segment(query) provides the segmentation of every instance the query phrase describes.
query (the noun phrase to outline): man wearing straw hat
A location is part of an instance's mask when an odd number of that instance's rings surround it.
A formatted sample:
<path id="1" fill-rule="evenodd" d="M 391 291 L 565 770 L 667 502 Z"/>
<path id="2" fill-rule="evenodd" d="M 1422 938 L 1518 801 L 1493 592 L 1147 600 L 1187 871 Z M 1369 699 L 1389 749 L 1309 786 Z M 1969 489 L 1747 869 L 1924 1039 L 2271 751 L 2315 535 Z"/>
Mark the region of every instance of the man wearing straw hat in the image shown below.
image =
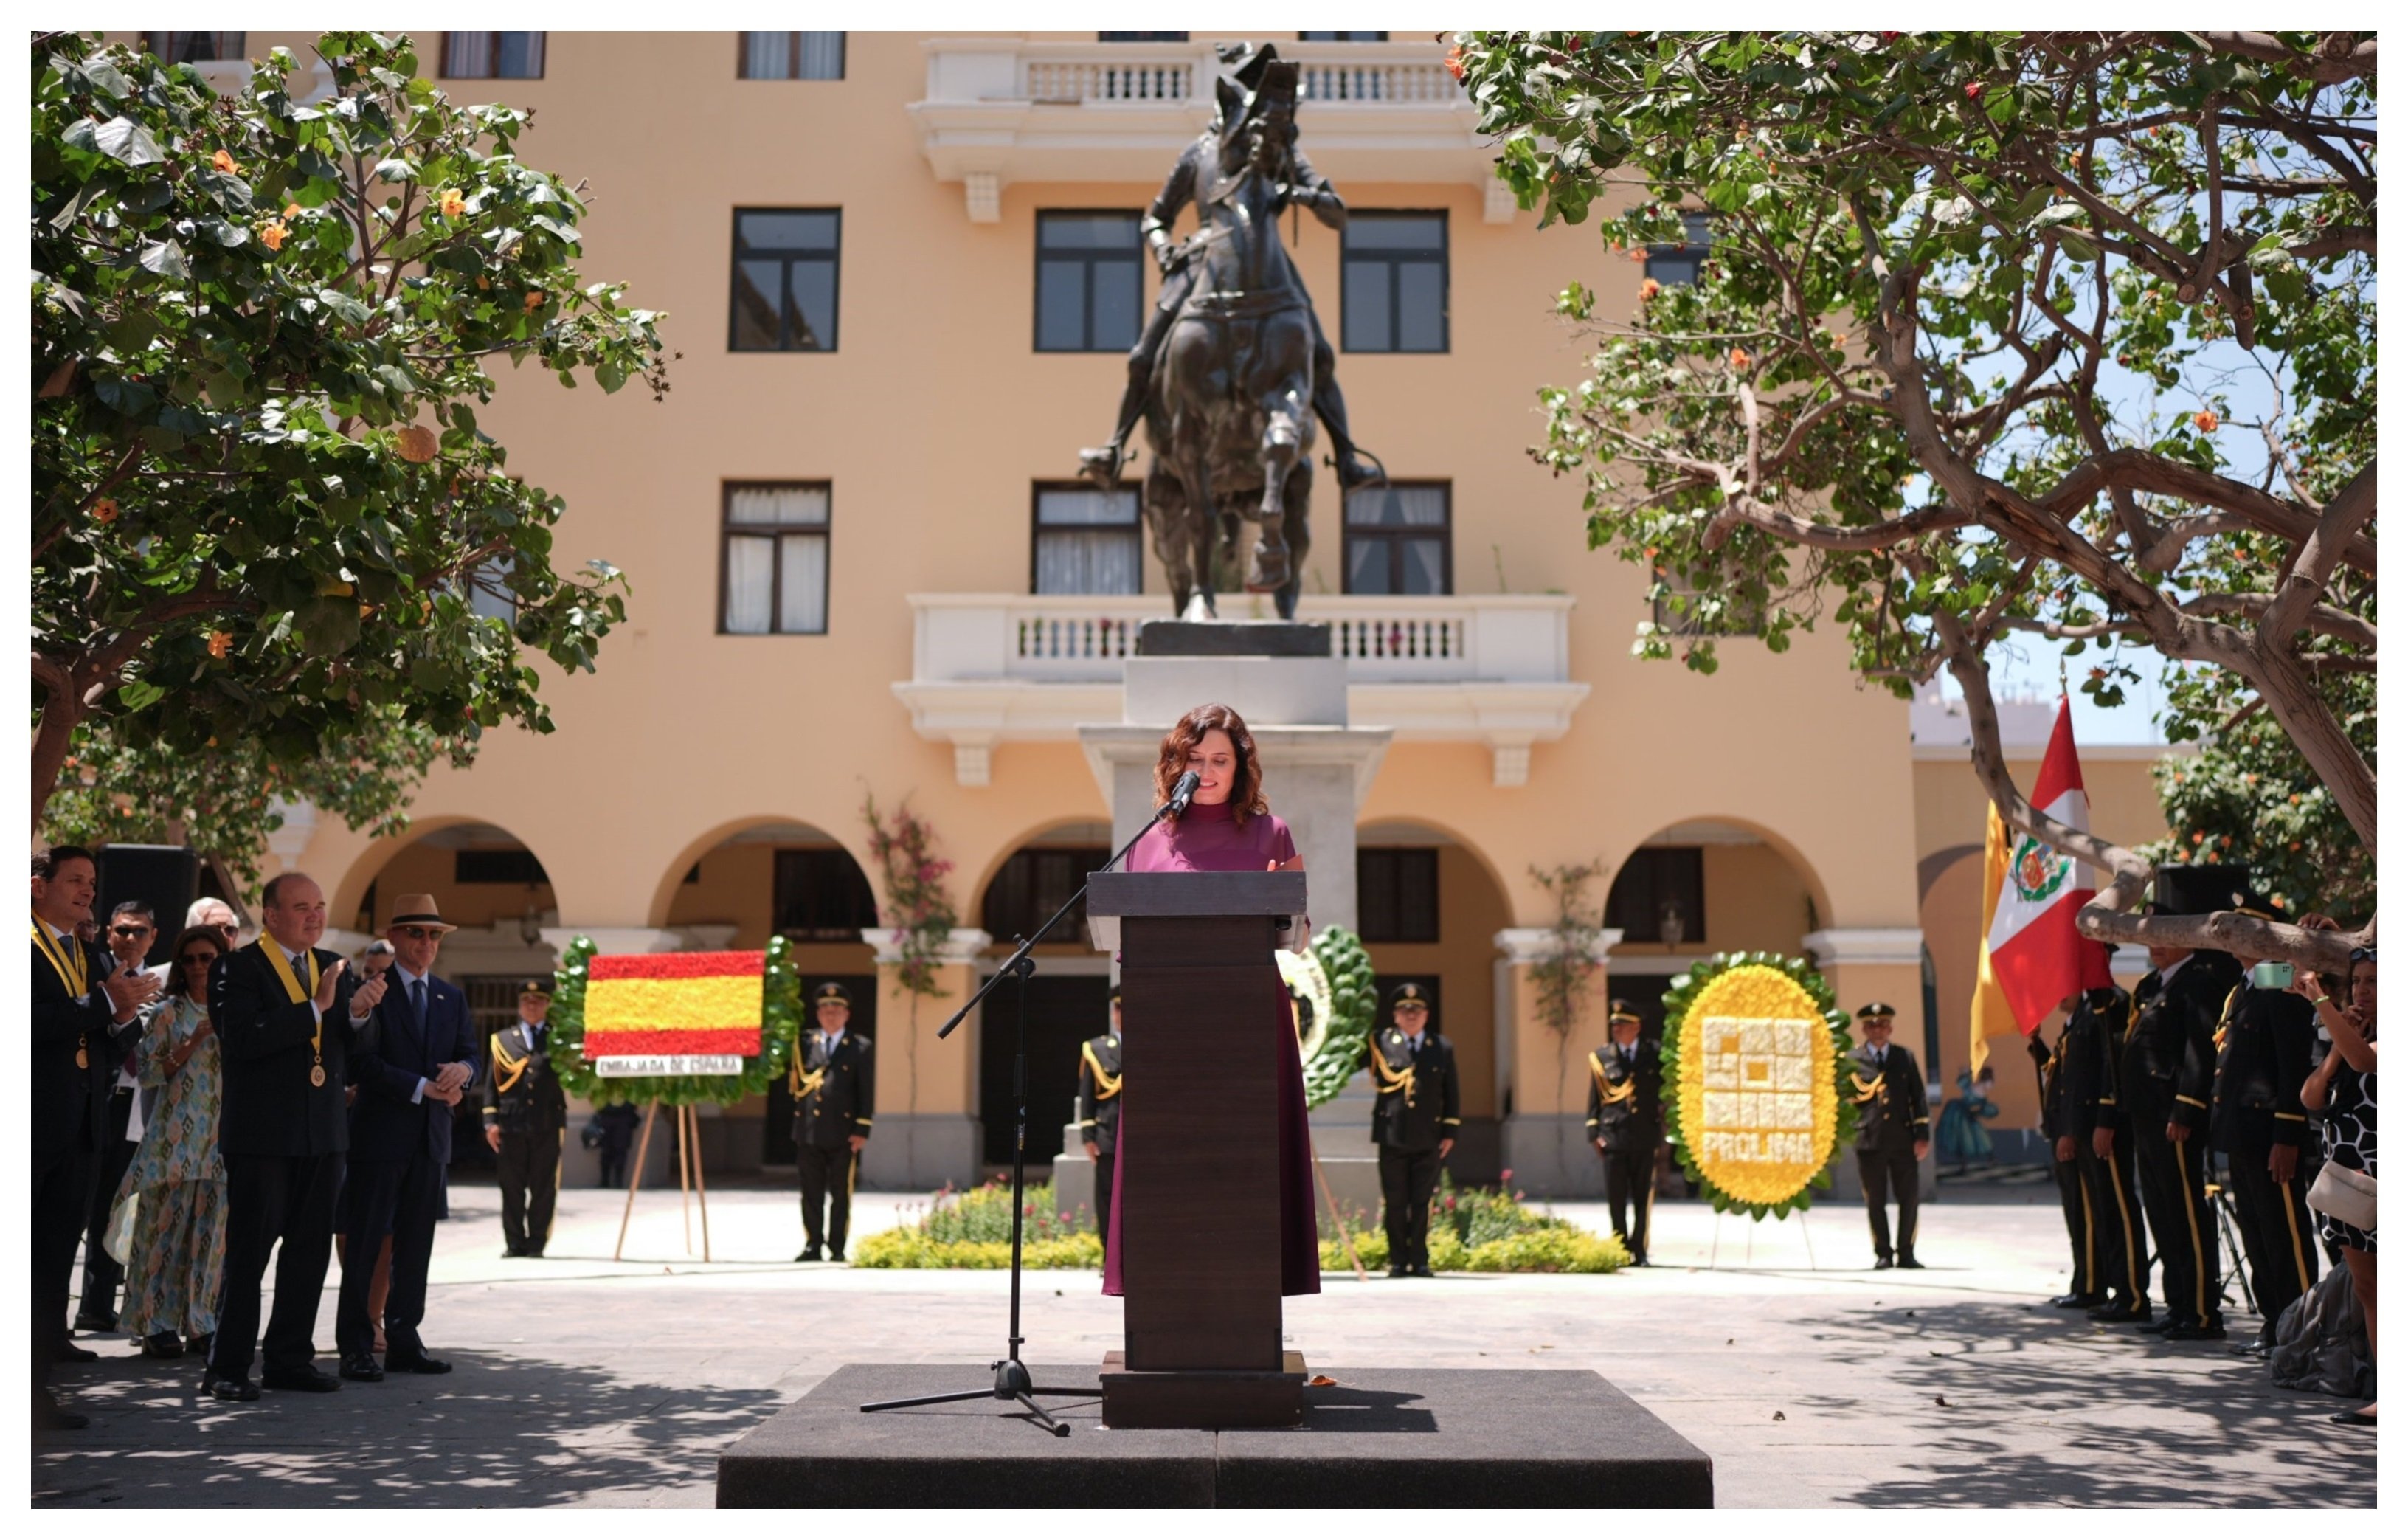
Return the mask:
<path id="1" fill-rule="evenodd" d="M 486 1140 L 496 1154 L 507 1257 L 541 1258 L 552 1230 L 560 1180 L 566 1115 L 566 1096 L 550 1060 L 548 1014 L 552 984 L 548 978 L 530 978 L 522 984 L 518 999 L 519 1021 L 494 1034 L 490 1042 L 491 1072 L 486 1086 L 483 1117 Z"/>
<path id="2" fill-rule="evenodd" d="M 442 920 L 432 894 L 401 894 L 385 934 L 394 955 L 378 1013 L 376 1045 L 354 1062 L 360 1093 L 351 1111 L 351 1159 L 342 1201 L 346 1244 L 337 1321 L 340 1372 L 345 1378 L 375 1382 L 389 1374 L 443 1374 L 451 1365 L 427 1354 L 418 1330 L 424 1316 L 426 1283 L 444 1174 L 452 1155 L 452 1114 L 478 1072 L 479 1061 L 467 1002 L 460 988 L 431 974 L 442 937 L 455 928 Z M 391 1284 L 382 1313 L 387 1357 L 381 1369 L 375 1360 L 370 1300 L 379 1252 L 388 1235 L 393 1240 Z"/>

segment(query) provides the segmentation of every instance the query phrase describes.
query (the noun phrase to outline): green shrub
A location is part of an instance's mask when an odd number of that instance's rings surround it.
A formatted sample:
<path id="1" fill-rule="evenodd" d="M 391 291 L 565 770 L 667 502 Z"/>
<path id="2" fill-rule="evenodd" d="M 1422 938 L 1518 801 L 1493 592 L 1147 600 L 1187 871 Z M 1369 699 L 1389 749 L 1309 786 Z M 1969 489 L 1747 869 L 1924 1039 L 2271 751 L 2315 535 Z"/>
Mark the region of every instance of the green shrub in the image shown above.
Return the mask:
<path id="1" fill-rule="evenodd" d="M 1630 1264 L 1631 1257 L 1618 1238 L 1596 1236 L 1565 1219 L 1523 1206 L 1519 1193 L 1502 1189 L 1455 1188 L 1445 1174 L 1434 1198 L 1428 1242 L 1430 1265 L 1434 1272 L 1514 1272 L 1609 1273 Z M 1383 1229 L 1372 1218 L 1350 1214 L 1349 1222 L 1357 1256 L 1366 1269 L 1384 1271 L 1391 1259 Z M 1351 1271 L 1345 1252 L 1326 1216 L 1322 1219 L 1321 1259 L 1325 1271 Z"/>
<path id="2" fill-rule="evenodd" d="M 1610 1273 L 1630 1264 L 1631 1256 L 1617 1237 L 1600 1237 L 1558 1219 L 1555 1224 L 1488 1241 L 1471 1249 L 1461 1270 L 1484 1273 Z M 1438 1268 L 1438 1245 L 1432 1245 L 1433 1266 Z"/>
<path id="3" fill-rule="evenodd" d="M 981 1187 L 958 1193 L 948 1190 L 938 1193 L 924 1215 L 905 1224 L 916 1224 L 930 1239 L 940 1242 L 1010 1243 L 1011 1225 L 1010 1190 L 1001 1177 Z M 1074 1213 L 1058 1209 L 1051 1181 L 1027 1187 L 1024 1200 L 1024 1241 L 1030 1243 L 1095 1233 L 1094 1220 L 1083 1203 Z"/>
<path id="4" fill-rule="evenodd" d="M 1004 1270 L 1010 1266 L 1010 1251 L 1009 1241 L 940 1241 L 915 1225 L 905 1225 L 869 1235 L 853 1246 L 852 1265 L 862 1268 Z M 1091 1231 L 1036 1242 L 1024 1241 L 1023 1265 L 1026 1270 L 1101 1269 L 1104 1251 L 1099 1238 Z"/>

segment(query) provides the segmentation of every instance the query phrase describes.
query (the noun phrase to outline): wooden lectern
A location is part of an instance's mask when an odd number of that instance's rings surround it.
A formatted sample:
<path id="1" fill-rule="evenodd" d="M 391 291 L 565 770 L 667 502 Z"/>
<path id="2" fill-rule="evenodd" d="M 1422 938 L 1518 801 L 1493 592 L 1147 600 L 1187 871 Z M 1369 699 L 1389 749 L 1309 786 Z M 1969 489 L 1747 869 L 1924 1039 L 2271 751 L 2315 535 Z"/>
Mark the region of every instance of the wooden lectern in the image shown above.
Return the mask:
<path id="1" fill-rule="evenodd" d="M 1295 1426 L 1302 1421 L 1303 1360 L 1283 1350 L 1278 1124 L 1282 981 L 1273 953 L 1303 934 L 1304 872 L 1095 873 L 1087 895 L 1091 934 L 1098 949 L 1120 953 L 1123 1018 L 1123 1140 L 1115 1173 L 1125 1349 L 1107 1355 L 1101 1375 L 1106 1427 L 1228 1428 Z"/>

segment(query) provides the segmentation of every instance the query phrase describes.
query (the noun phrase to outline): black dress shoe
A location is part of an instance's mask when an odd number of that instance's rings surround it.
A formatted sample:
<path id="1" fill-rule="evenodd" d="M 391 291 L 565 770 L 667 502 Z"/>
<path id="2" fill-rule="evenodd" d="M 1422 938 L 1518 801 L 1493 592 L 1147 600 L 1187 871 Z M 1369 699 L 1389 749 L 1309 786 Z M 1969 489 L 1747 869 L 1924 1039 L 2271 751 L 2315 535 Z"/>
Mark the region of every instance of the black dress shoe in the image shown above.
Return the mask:
<path id="1" fill-rule="evenodd" d="M 345 1379 L 372 1383 L 381 1381 L 385 1376 L 385 1371 L 379 1367 L 372 1354 L 364 1353 L 344 1358 L 340 1364 L 340 1376 Z"/>
<path id="2" fill-rule="evenodd" d="M 1873 1270 L 1890 1270 L 1897 1264 L 1892 1257 L 1885 1255 L 1877 1258 L 1873 1265 Z"/>
<path id="3" fill-rule="evenodd" d="M 1388 1276 L 1392 1279 L 1409 1278 L 1413 1275 L 1410 1264 L 1395 1263 L 1388 1268 Z"/>
<path id="4" fill-rule="evenodd" d="M 142 1357 L 160 1360 L 173 1360 L 185 1355 L 185 1345 L 176 1332 L 159 1331 L 150 1334 L 142 1339 L 139 1350 Z"/>
<path id="5" fill-rule="evenodd" d="M 260 1388 L 247 1377 L 228 1377 L 211 1374 L 203 1379 L 202 1389 L 205 1394 L 222 1401 L 249 1403 L 257 1401 L 260 1396 Z"/>
<path id="6" fill-rule="evenodd" d="M 2351 1427 L 2373 1427 L 2377 1425 L 2377 1418 L 2359 1411 L 2351 1410 L 2330 1414 L 2328 1420 L 2337 1425 Z"/>
<path id="7" fill-rule="evenodd" d="M 268 1370 L 262 1373 L 260 1383 L 263 1389 L 317 1393 L 331 1392 L 339 1389 L 341 1382 L 337 1375 L 325 1373 L 310 1366 L 295 1370 Z"/>
<path id="8" fill-rule="evenodd" d="M 207 1359 L 213 1344 L 213 1332 L 185 1338 L 184 1346 L 187 1354 Z"/>
<path id="9" fill-rule="evenodd" d="M 2099 1293 L 2082 1294 L 2070 1292 L 2051 1299 L 2048 1303 L 2052 1306 L 2062 1309 L 2082 1309 L 2086 1310 L 2102 1306 L 2106 1302 L 2106 1296 Z"/>
<path id="10" fill-rule="evenodd" d="M 816 1245 L 807 1245 L 796 1257 L 796 1260 L 817 1262 L 824 1259 L 822 1248 Z"/>
<path id="11" fill-rule="evenodd" d="M 2144 1334 L 2162 1335 L 2183 1322 L 2181 1317 L 2168 1316 L 2152 1319 L 2144 1318 L 2139 1321 L 2138 1330 Z"/>
<path id="12" fill-rule="evenodd" d="M 117 1321 L 114 1316 L 87 1315 L 79 1312 L 73 1319 L 72 1330 L 79 1332 L 91 1333 L 112 1333 L 118 1331 Z"/>
<path id="13" fill-rule="evenodd" d="M 385 1372 L 395 1374 L 410 1374 L 427 1375 L 444 1374 L 452 1372 L 452 1366 L 447 1361 L 422 1353 L 411 1357 L 400 1358 L 388 1355 Z"/>
<path id="14" fill-rule="evenodd" d="M 2265 1343 L 2254 1339 L 2232 1345 L 2228 1350 L 2232 1357 L 2263 1360 L 2269 1356 L 2270 1348 Z"/>
<path id="15" fill-rule="evenodd" d="M 1422 1278 L 1434 1278 L 1435 1274 L 1429 1264 L 1425 1262 L 1415 1264 L 1412 1271 L 1414 1276 Z"/>
<path id="16" fill-rule="evenodd" d="M 2170 1341 L 2224 1340 L 2229 1334 L 2221 1322 L 2199 1322 L 2193 1321 L 2171 1328 L 2162 1335 Z"/>
<path id="17" fill-rule="evenodd" d="M 2097 1322 L 2112 1324 L 2127 1324 L 2149 1321 L 2154 1313 L 2148 1305 L 2128 1300 L 2112 1300 L 2107 1303 L 2087 1311 L 2088 1317 Z"/>
<path id="18" fill-rule="evenodd" d="M 1897 1262 L 1898 1268 L 1905 1270 L 1922 1270 L 1925 1266 L 1910 1253 L 1899 1257 Z"/>
<path id="19" fill-rule="evenodd" d="M 76 1431 L 87 1428 L 91 1422 L 88 1415 L 63 1406 L 46 1394 L 36 1406 L 34 1419 L 36 1428 L 49 1431 Z"/>
<path id="20" fill-rule="evenodd" d="M 67 1340 L 63 1340 L 54 1346 L 52 1354 L 55 1362 L 88 1362 L 96 1361 L 99 1356 L 95 1351 Z"/>

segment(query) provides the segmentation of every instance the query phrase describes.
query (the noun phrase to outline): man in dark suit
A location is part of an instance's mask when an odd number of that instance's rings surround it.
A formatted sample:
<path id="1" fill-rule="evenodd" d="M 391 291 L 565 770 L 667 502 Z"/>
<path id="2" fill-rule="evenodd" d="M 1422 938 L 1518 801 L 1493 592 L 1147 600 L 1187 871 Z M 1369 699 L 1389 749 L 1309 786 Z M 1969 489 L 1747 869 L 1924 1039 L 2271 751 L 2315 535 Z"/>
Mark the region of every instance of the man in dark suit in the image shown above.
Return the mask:
<path id="1" fill-rule="evenodd" d="M 1616 1233 L 1622 1236 L 1636 1266 L 1646 1266 L 1656 1150 L 1662 1142 L 1661 1064 L 1655 1043 L 1641 1043 L 1641 1018 L 1627 1000 L 1615 999 L 1609 1002 L 1609 1043 L 1589 1055 L 1588 1134 L 1604 1159 L 1608 1203 Z"/>
<path id="2" fill-rule="evenodd" d="M 1929 1148 L 1928 1087 L 1910 1051 L 1890 1043 L 1896 1013 L 1890 1005 L 1878 1001 L 1866 1004 L 1856 1013 L 1863 1042 L 1853 1057 L 1854 1098 L 1859 1113 L 1855 1149 L 1876 1256 L 1875 1269 L 1923 1267 L 1914 1253 L 1918 1223 L 1920 1163 Z M 1886 1205 L 1894 1192 L 1899 1212 L 1895 1250 Z"/>
<path id="3" fill-rule="evenodd" d="M 82 1282 L 72 1329 L 85 1332 L 114 1332 L 117 1325 L 116 1295 L 123 1280 L 123 1267 L 106 1249 L 106 1233 L 118 1189 L 132 1160 L 135 1145 L 126 1136 L 139 1087 L 136 1053 L 140 1034 L 138 1022 L 118 1035 L 123 1046 L 114 1058 L 110 1099 L 85 1231 Z M 154 911 L 148 902 L 131 899 L 114 906 L 102 938 L 115 972 L 150 971 L 145 958 L 156 933 Z M 82 1357 L 89 1349 L 79 1349 L 69 1356 Z"/>
<path id="4" fill-rule="evenodd" d="M 2226 1159 L 2234 1210 L 2261 1324 L 2254 1342 L 2235 1350 L 2262 1357 L 2271 1349 L 2275 1323 L 2288 1305 L 2314 1287 L 2319 1272 L 2319 1235 L 2303 1200 L 2320 1147 L 2300 1099 L 2303 1083 L 2317 1061 L 2315 1008 L 2286 986 L 2258 986 L 2249 972 L 2260 959 L 2237 955 L 2243 979 L 2229 993 L 2223 1011 L 2211 1117 L 2213 1144 Z"/>
<path id="5" fill-rule="evenodd" d="M 483 1118 L 485 1138 L 496 1156 L 507 1257 L 541 1258 L 550 1238 L 558 1193 L 566 1120 L 566 1098 L 550 1058 L 548 1014 L 552 981 L 539 977 L 523 981 L 518 996 L 520 1021 L 492 1035 Z"/>
<path id="6" fill-rule="evenodd" d="M 2142 1327 L 2177 1340 L 2222 1338 L 2220 1256 L 2214 1216 L 2205 1188 L 2205 1139 L 2193 1136 L 2204 1128 L 2213 1092 L 2215 1025 L 2223 1001 L 2240 979 L 2238 964 L 2222 952 L 2153 945 L 2148 953 L 2154 968 L 2135 991 L 2133 1026 L 2126 1041 L 2122 1091 L 2144 1211 L 2159 1261 L 2164 1317 Z M 2154 913 L 2192 913 L 2163 897 L 2172 886 L 2161 871 Z"/>
<path id="7" fill-rule="evenodd" d="M 386 934 L 394 953 L 377 1014 L 377 1044 L 355 1061 L 359 1094 L 351 1110 L 351 1151 L 343 1196 L 345 1251 L 337 1320 L 337 1342 L 342 1377 L 375 1382 L 389 1373 L 444 1374 L 451 1365 L 427 1354 L 418 1330 L 424 1316 L 427 1274 L 446 1168 L 452 1156 L 452 1113 L 477 1073 L 479 1058 L 466 997 L 456 986 L 431 974 L 443 935 L 454 928 L 442 921 L 431 894 L 402 894 Z M 373 1353 L 376 1330 L 370 1304 L 379 1253 L 388 1236 L 392 1241 L 390 1288 L 384 1303 L 385 1364 L 380 1369 Z"/>
<path id="8" fill-rule="evenodd" d="M 2060 1161 L 2071 1160 L 2091 1220 L 2096 1267 L 2094 1288 L 2108 1297 L 2088 1310 L 2092 1319 L 2118 1323 L 2147 1322 L 2152 1315 L 2147 1288 L 2149 1265 L 2143 1217 L 2133 1184 L 2130 1147 L 2120 1136 L 2127 1129 L 2117 1075 L 2130 1009 L 2128 994 L 2113 985 L 2086 990 L 2072 1000 L 2060 1040 L 2064 1061 L 2066 1115 L 2055 1153 Z"/>
<path id="9" fill-rule="evenodd" d="M 2052 1151 L 2052 1169 L 2068 1233 L 2071 1271 L 2069 1291 L 2047 1302 L 2055 1308 L 2089 1310 L 2106 1303 L 2103 1272 L 2099 1264 L 2098 1217 L 2073 1152 L 2078 1143 L 2068 1058 L 2073 1041 L 2068 1026 L 2061 1025 L 2056 1045 L 2050 1048 L 2037 1028 L 2027 1040 L 2041 1077 L 2042 1131 Z"/>
<path id="10" fill-rule="evenodd" d="M 855 1162 L 871 1131 L 874 1107 L 874 1061 L 871 1040 L 847 1031 L 851 1004 L 849 992 L 838 983 L 818 985 L 811 995 L 815 1029 L 807 1029 L 790 1071 L 789 1086 L 796 1104 L 796 1134 L 805 1244 L 796 1261 L 843 1260 Z"/>
<path id="11" fill-rule="evenodd" d="M 1450 1044 L 1431 1026 L 1428 994 L 1420 984 L 1405 982 L 1390 990 L 1392 1024 L 1375 1033 L 1366 1051 L 1376 1089 L 1372 1128 L 1383 1193 L 1383 1224 L 1389 1245 L 1390 1277 L 1432 1276 L 1427 1245 L 1429 1209 L 1443 1160 L 1450 1154 L 1460 1126 L 1460 1091 Z"/>
<path id="12" fill-rule="evenodd" d="M 326 1275 L 349 1139 L 345 1090 L 353 1059 L 376 1046 L 375 1013 L 386 987 L 383 981 L 354 982 L 339 954 L 315 945 L 325 928 L 326 900 L 318 884 L 303 873 L 287 872 L 269 880 L 262 891 L 263 936 L 251 946 L 222 955 L 211 971 L 209 1011 L 224 1064 L 220 1142 L 227 1171 L 227 1241 L 221 1314 L 203 1386 L 206 1394 L 227 1401 L 255 1401 L 261 1388 L 331 1392 L 342 1382 L 314 1367 L 313 1329 Z M 271 1250 L 277 1254 L 276 1302 L 261 1338 L 262 1282 Z M 256 1386 L 248 1375 L 254 1349 L 264 1349 L 263 1373 Z"/>
<path id="13" fill-rule="evenodd" d="M 1085 1150 L 1095 1168 L 1095 1218 L 1099 1236 L 1108 1246 L 1122 1087 L 1121 1030 L 1121 991 L 1116 985 L 1111 991 L 1110 1003 L 1112 1029 L 1108 1033 L 1086 1041 L 1082 1047 L 1076 1096 L 1077 1118 Z"/>
<path id="14" fill-rule="evenodd" d="M 109 1114 L 110 1089 L 122 1056 L 137 1031 L 136 1014 L 157 993 L 157 980 L 115 967 L 107 953 L 79 939 L 78 928 L 92 921 L 97 863 L 87 850 L 63 844 L 32 858 L 31 1096 L 33 1421 L 36 1428 L 69 1429 L 86 1426 L 85 1416 L 62 1408 L 46 1386 L 52 1364 L 66 1348 L 66 1307 L 77 1244 L 83 1230 Z"/>

